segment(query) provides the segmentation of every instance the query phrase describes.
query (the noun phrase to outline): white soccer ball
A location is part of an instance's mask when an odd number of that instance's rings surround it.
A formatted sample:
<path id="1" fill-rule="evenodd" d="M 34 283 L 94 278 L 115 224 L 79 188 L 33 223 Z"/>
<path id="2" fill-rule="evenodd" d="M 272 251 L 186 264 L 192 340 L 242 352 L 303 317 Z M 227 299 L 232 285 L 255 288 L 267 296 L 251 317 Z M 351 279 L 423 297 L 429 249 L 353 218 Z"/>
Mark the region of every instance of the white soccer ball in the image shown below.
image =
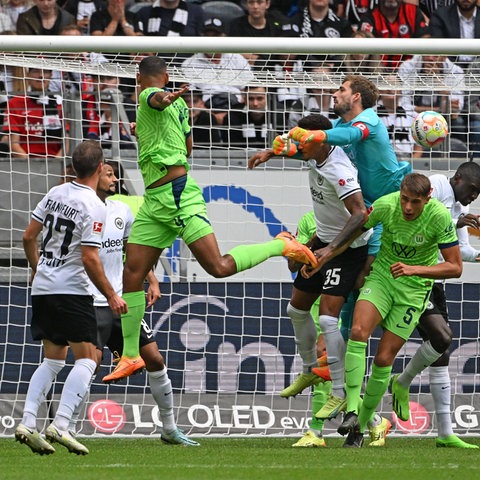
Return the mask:
<path id="1" fill-rule="evenodd" d="M 444 141 L 448 134 L 448 124 L 444 117 L 440 114 L 434 111 L 424 111 L 417 115 L 411 127 L 412 136 L 416 143 L 425 148 L 431 148 Z"/>

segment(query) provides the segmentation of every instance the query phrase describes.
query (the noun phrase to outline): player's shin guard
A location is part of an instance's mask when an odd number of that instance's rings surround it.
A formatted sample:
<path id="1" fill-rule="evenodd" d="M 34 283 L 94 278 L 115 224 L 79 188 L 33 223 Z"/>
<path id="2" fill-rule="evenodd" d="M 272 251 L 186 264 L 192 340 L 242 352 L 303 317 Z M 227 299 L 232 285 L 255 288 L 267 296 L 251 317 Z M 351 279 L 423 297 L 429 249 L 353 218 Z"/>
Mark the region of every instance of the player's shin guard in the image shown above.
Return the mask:
<path id="1" fill-rule="evenodd" d="M 122 356 L 133 358 L 139 356 L 139 341 L 141 326 L 141 322 L 145 313 L 145 292 L 143 291 L 124 293 L 123 298 L 127 304 L 128 308 L 128 312 L 122 315 L 121 320 L 124 343 Z"/>
<path id="2" fill-rule="evenodd" d="M 282 254 L 284 243 L 277 240 L 272 240 L 272 241 L 260 244 L 242 245 L 235 247 L 227 253 L 232 256 L 235 262 L 237 268 L 237 272 L 242 272 L 257 265 L 274 256 L 281 256 Z"/>
<path id="3" fill-rule="evenodd" d="M 36 419 L 39 407 L 44 402 L 47 395 L 57 374 L 62 370 L 65 365 L 65 360 L 56 360 L 45 358 L 43 361 L 31 376 L 26 398 L 25 403 L 22 424 L 31 429 L 36 429 Z"/>
<path id="4" fill-rule="evenodd" d="M 87 393 L 93 375 L 97 366 L 95 361 L 87 358 L 83 358 L 76 361 L 65 382 L 60 400 L 59 406 L 54 421 L 57 427 L 61 430 L 68 430 L 69 424 L 75 410 L 80 404 Z"/>
<path id="5" fill-rule="evenodd" d="M 319 320 L 319 324 L 320 328 L 323 333 L 325 341 L 328 361 L 328 365 L 332 382 L 332 394 L 338 397 L 344 398 L 345 371 L 345 353 L 346 347 L 342 336 L 338 328 L 338 319 L 339 318 L 327 315 L 320 315 Z"/>
<path id="6" fill-rule="evenodd" d="M 291 320 L 294 331 L 295 340 L 300 357 L 302 357 L 304 373 L 310 372 L 312 367 L 317 366 L 318 362 L 316 349 L 317 331 L 310 311 L 300 310 L 294 307 L 289 303 L 287 306 L 287 314 Z"/>
<path id="7" fill-rule="evenodd" d="M 345 372 L 346 382 L 345 387 L 346 391 L 347 403 L 346 411 L 358 413 L 358 404 L 365 373 L 365 367 L 367 343 L 353 340 L 348 340 L 345 358 Z"/>
<path id="8" fill-rule="evenodd" d="M 451 418 L 451 381 L 448 370 L 448 366 L 433 367 L 429 366 L 429 380 L 430 390 L 434 403 L 438 434 L 439 437 L 446 437 L 453 434 L 453 430 Z"/>
<path id="9" fill-rule="evenodd" d="M 372 372 L 366 387 L 362 405 L 359 412 L 359 421 L 362 433 L 364 431 L 368 423 L 375 414 L 376 409 L 381 399 L 387 390 L 392 370 L 392 366 L 382 367 L 372 364 Z"/>
<path id="10" fill-rule="evenodd" d="M 171 382 L 167 374 L 167 369 L 165 366 L 162 370 L 150 372 L 147 373 L 150 387 L 152 395 L 159 409 L 159 412 L 164 431 L 170 432 L 176 429 L 173 407 L 173 394 Z"/>

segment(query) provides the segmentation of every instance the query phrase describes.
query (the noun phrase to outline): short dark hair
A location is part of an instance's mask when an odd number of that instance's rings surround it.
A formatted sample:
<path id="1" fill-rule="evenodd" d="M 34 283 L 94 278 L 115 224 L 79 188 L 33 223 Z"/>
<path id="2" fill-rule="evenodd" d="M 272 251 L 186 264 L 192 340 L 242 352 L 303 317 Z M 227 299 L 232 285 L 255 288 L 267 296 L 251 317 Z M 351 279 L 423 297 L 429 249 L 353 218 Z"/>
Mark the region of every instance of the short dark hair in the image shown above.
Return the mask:
<path id="1" fill-rule="evenodd" d="M 431 189 L 431 185 L 430 181 L 428 177 L 424 175 L 419 173 L 414 172 L 406 175 L 403 179 L 400 186 L 400 190 L 406 190 L 416 195 L 426 198 L 430 196 Z"/>
<path id="2" fill-rule="evenodd" d="M 307 116 L 302 118 L 298 122 L 298 126 L 305 129 L 310 130 L 327 130 L 332 128 L 332 124 L 330 120 L 326 116 L 319 114 L 311 114 Z"/>
<path id="3" fill-rule="evenodd" d="M 469 178 L 472 182 L 476 182 L 480 181 L 480 165 L 472 161 L 468 161 L 470 162 L 465 162 L 460 165 L 456 170 L 455 175 L 459 174 L 463 177 Z"/>
<path id="4" fill-rule="evenodd" d="M 150 76 L 159 75 L 157 74 L 165 73 L 167 69 L 166 61 L 162 58 L 157 56 L 149 56 L 142 59 L 139 65 L 139 70 L 140 74 Z"/>
<path id="5" fill-rule="evenodd" d="M 362 106 L 364 108 L 370 108 L 374 107 L 377 103 L 379 96 L 379 91 L 375 84 L 365 77 L 360 75 L 348 75 L 343 79 L 342 84 L 349 80 L 352 92 L 353 93 L 360 93 Z"/>
<path id="6" fill-rule="evenodd" d="M 72 154 L 72 165 L 79 179 L 87 178 L 93 175 L 98 167 L 104 160 L 104 155 L 100 143 L 94 140 L 86 140 L 77 145 Z"/>

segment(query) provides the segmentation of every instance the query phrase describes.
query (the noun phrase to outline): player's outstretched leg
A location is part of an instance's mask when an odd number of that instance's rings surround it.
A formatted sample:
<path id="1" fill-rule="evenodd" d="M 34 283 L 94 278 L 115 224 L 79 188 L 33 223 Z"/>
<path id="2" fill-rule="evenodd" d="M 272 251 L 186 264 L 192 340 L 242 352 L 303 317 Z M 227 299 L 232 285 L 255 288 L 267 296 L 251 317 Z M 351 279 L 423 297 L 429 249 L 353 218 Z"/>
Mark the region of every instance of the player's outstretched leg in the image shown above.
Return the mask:
<path id="1" fill-rule="evenodd" d="M 74 453 L 78 455 L 87 455 L 90 451 L 74 437 L 70 432 L 61 430 L 52 423 L 45 431 L 45 438 L 52 443 L 56 442 L 62 445 L 67 448 L 70 453 Z"/>
<path id="2" fill-rule="evenodd" d="M 177 429 L 171 432 L 162 432 L 161 439 L 164 443 L 172 445 L 195 446 L 200 446 L 200 444 L 192 439 L 186 436 L 181 430 L 177 428 Z"/>
<path id="3" fill-rule="evenodd" d="M 407 421 L 410 417 L 409 402 L 409 388 L 403 386 L 398 383 L 398 379 L 399 375 L 393 375 L 390 381 L 390 387 L 392 395 L 392 407 L 397 416 L 403 421 Z"/>
<path id="4" fill-rule="evenodd" d="M 49 444 L 40 434 L 36 429 L 31 429 L 20 423 L 15 430 L 15 439 L 21 443 L 25 444 L 31 449 L 33 453 L 36 453 L 40 455 L 48 455 L 56 452 L 55 451 L 54 447 Z"/>
<path id="5" fill-rule="evenodd" d="M 132 358 L 124 356 L 121 356 L 119 360 L 117 365 L 113 371 L 109 374 L 103 377 L 102 382 L 105 383 L 113 383 L 117 382 L 123 378 L 139 373 L 145 369 L 145 363 L 141 356 L 136 357 Z"/>
<path id="6" fill-rule="evenodd" d="M 480 448 L 476 445 L 467 443 L 462 440 L 456 435 L 453 434 L 443 438 L 437 437 L 436 442 L 436 447 L 445 448 L 454 448 L 475 449 Z"/>
<path id="7" fill-rule="evenodd" d="M 274 238 L 284 241 L 284 248 L 282 252 L 282 255 L 293 260 L 309 265 L 315 268 L 318 264 L 318 262 L 312 251 L 306 246 L 297 241 L 293 235 L 288 232 L 282 232 Z"/>

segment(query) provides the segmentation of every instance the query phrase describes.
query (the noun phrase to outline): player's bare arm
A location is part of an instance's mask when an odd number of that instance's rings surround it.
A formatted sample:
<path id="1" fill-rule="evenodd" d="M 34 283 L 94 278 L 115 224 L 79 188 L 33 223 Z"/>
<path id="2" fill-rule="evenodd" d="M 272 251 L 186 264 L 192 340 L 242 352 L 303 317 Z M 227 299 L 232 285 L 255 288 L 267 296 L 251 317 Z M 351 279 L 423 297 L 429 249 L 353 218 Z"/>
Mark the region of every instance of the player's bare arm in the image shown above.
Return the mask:
<path id="1" fill-rule="evenodd" d="M 406 265 L 400 262 L 393 264 L 390 268 L 393 277 L 397 278 L 401 276 L 416 276 L 424 278 L 439 279 L 456 278 L 461 277 L 463 266 L 460 249 L 458 245 L 440 250 L 445 261 L 432 266 L 410 265 Z"/>
<path id="2" fill-rule="evenodd" d="M 261 151 L 257 152 L 251 156 L 248 160 L 248 169 L 253 169 L 258 166 L 266 162 L 275 156 L 275 154 L 272 149 L 268 149 Z"/>
<path id="3" fill-rule="evenodd" d="M 480 216 L 471 213 L 467 213 L 469 214 L 462 215 L 458 218 L 457 223 L 456 225 L 457 229 L 462 228 L 466 226 L 477 230 L 480 230 Z"/>
<path id="4" fill-rule="evenodd" d="M 106 276 L 99 255 L 99 249 L 96 247 L 86 246 L 82 246 L 82 260 L 86 272 L 93 283 L 106 298 L 111 309 L 117 316 L 127 312 L 127 304 L 115 291 Z"/>
<path id="5" fill-rule="evenodd" d="M 22 238 L 23 246 L 27 259 L 32 270 L 32 280 L 36 271 L 39 258 L 38 245 L 37 239 L 42 230 L 43 226 L 40 222 L 32 219 L 29 225 L 25 231 Z"/>
<path id="6" fill-rule="evenodd" d="M 326 263 L 346 250 L 353 241 L 365 231 L 362 227 L 366 222 L 368 218 L 368 214 L 364 202 L 363 195 L 359 192 L 348 196 L 344 202 L 345 206 L 351 215 L 349 219 L 342 230 L 332 242 L 324 248 L 316 250 L 314 254 L 320 264 L 314 270 L 307 266 L 302 266 L 301 273 L 304 278 L 309 278 L 321 269 Z"/>
<path id="7" fill-rule="evenodd" d="M 150 98 L 149 103 L 152 108 L 160 109 L 161 110 L 166 108 L 176 101 L 177 99 L 189 89 L 188 85 L 185 85 L 178 90 L 173 92 L 169 91 L 157 92 Z"/>

